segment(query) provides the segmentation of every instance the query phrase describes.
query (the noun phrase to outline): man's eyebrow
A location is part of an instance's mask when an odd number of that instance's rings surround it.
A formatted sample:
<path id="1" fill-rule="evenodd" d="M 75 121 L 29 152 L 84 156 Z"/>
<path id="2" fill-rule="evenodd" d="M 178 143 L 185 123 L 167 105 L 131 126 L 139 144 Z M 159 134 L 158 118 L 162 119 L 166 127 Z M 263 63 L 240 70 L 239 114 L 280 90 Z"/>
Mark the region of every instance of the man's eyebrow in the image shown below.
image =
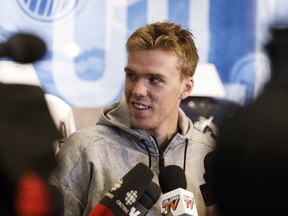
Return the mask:
<path id="1" fill-rule="evenodd" d="M 162 74 L 158 73 L 154 73 L 156 74 L 152 74 L 150 75 L 156 77 L 161 78 L 165 78 L 166 76 Z"/>
<path id="2" fill-rule="evenodd" d="M 162 79 L 166 78 L 166 76 L 160 73 L 150 73 L 146 74 L 146 76 L 158 78 Z M 127 67 L 124 68 L 125 73 L 131 73 L 129 72 L 133 73 L 135 72 L 131 69 Z"/>
<path id="3" fill-rule="evenodd" d="M 132 70 L 127 67 L 125 67 L 124 70 L 126 73 L 129 72 L 133 72 L 133 70 Z"/>
<path id="4" fill-rule="evenodd" d="M 146 75 L 150 76 L 148 77 L 152 77 L 160 79 L 164 79 L 167 77 L 163 74 L 159 73 L 150 73 Z"/>

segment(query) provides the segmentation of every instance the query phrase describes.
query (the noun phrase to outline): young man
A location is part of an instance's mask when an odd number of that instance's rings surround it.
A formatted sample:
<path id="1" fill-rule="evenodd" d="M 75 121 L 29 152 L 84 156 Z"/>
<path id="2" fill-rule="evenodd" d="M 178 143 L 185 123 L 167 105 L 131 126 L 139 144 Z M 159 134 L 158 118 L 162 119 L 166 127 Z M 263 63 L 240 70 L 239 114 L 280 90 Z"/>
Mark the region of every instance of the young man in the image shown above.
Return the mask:
<path id="1" fill-rule="evenodd" d="M 206 154 L 212 150 L 214 145 L 213 138 L 194 129 L 191 121 L 179 107 L 181 101 L 190 95 L 194 84 L 193 77 L 198 60 L 197 50 L 194 43 L 192 34 L 187 30 L 176 24 L 167 22 L 149 24 L 135 31 L 129 38 L 126 45 L 128 60 L 125 69 L 126 76 L 125 85 L 125 93 L 122 97 L 121 101 L 103 109 L 100 117 L 95 126 L 78 131 L 69 137 L 57 156 L 58 162 L 50 182 L 61 189 L 65 198 L 65 215 L 88 215 L 105 194 L 121 178 L 138 163 L 142 162 L 151 168 L 155 175 L 153 181 L 158 183 L 158 175 L 161 168 L 168 165 L 177 165 L 184 169 L 187 180 L 187 190 L 193 192 L 196 200 L 198 215 L 207 215 L 208 210 L 205 206 L 198 186 L 204 183 L 203 175 L 204 171 L 203 160 Z M 161 215 L 159 202 L 149 211 L 148 215 Z"/>

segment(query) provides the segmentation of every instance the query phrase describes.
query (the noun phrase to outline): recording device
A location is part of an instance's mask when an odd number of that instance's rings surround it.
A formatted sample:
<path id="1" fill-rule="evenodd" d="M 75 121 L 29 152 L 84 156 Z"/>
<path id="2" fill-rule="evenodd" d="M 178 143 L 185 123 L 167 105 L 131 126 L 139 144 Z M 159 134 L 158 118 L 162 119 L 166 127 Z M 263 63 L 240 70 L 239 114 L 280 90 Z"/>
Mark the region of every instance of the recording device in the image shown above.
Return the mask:
<path id="1" fill-rule="evenodd" d="M 158 200 L 161 194 L 161 190 L 160 187 L 154 182 L 152 180 L 148 187 L 144 193 L 136 203 L 131 209 L 129 212 L 128 216 L 145 216 Z"/>
<path id="2" fill-rule="evenodd" d="M 0 44 L 0 57 L 5 57 L 10 58 L 15 61 L 21 63 L 31 63 L 41 59 L 43 57 L 46 52 L 46 45 L 44 41 L 38 37 L 34 35 L 26 33 L 17 33 L 19 34 L 15 34 L 11 37 L 4 43 Z"/>
<path id="3" fill-rule="evenodd" d="M 133 168 L 110 189 L 92 211 L 89 216 L 126 216 L 129 212 L 133 205 L 138 202 L 140 198 L 145 192 L 149 186 L 151 182 L 154 175 L 152 171 L 148 167 L 142 163 L 139 163 Z"/>
<path id="4" fill-rule="evenodd" d="M 215 151 L 211 151 L 205 156 L 204 160 L 204 164 L 205 172 L 203 176 L 204 179 L 206 183 L 201 185 L 200 186 L 200 190 L 206 207 L 208 207 L 216 204 L 216 198 L 214 186 L 215 180 L 215 167 L 214 169 L 215 161 Z"/>
<path id="5" fill-rule="evenodd" d="M 161 208 L 161 214 L 166 216 L 170 216 L 189 215 L 198 216 L 195 200 L 193 193 L 186 190 L 187 186 L 186 176 L 182 168 L 178 166 L 174 165 L 170 165 L 165 167 L 160 171 L 159 176 L 159 183 L 163 194 L 160 198 Z"/>

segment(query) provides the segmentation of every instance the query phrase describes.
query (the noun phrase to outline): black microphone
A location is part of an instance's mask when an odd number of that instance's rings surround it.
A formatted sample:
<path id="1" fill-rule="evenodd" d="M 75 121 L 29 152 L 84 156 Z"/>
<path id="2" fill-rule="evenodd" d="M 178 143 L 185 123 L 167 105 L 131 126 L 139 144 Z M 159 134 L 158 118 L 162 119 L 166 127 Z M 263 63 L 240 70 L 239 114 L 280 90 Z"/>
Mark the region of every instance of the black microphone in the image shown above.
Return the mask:
<path id="1" fill-rule="evenodd" d="M 205 172 L 203 176 L 204 179 L 206 183 L 203 184 L 199 186 L 204 202 L 206 207 L 207 206 L 208 207 L 216 204 L 215 185 L 214 187 L 215 181 L 215 160 L 216 154 L 215 156 L 215 151 L 211 151 L 205 156 L 204 160 L 204 164 Z"/>
<path id="2" fill-rule="evenodd" d="M 31 63 L 41 59 L 43 57 L 46 52 L 46 45 L 44 41 L 38 37 L 34 35 L 26 33 L 18 33 L 16 34 L 15 34 L 11 37 L 4 43 L 0 44 L 0 57 L 6 57 L 10 58 L 15 61 L 21 63 Z"/>
<path id="3" fill-rule="evenodd" d="M 186 177 L 184 171 L 181 167 L 174 165 L 170 165 L 165 167 L 160 171 L 159 176 L 159 183 L 163 193 L 160 199 L 161 207 L 161 215 L 191 215 L 196 216 L 198 215 L 196 207 L 195 200 L 193 193 L 186 190 L 187 184 Z"/>
<path id="4" fill-rule="evenodd" d="M 144 193 L 140 198 L 138 202 L 133 206 L 129 212 L 128 216 L 145 216 L 158 200 L 161 194 L 161 190 L 160 187 L 154 182 L 152 180 L 148 187 Z"/>
<path id="5" fill-rule="evenodd" d="M 95 207 L 89 215 L 90 216 L 126 216 L 129 212 L 132 207 L 140 198 L 144 194 L 148 187 L 151 182 L 154 175 L 152 171 L 147 166 L 142 163 L 139 163 L 133 168 L 110 189 L 101 200 Z"/>

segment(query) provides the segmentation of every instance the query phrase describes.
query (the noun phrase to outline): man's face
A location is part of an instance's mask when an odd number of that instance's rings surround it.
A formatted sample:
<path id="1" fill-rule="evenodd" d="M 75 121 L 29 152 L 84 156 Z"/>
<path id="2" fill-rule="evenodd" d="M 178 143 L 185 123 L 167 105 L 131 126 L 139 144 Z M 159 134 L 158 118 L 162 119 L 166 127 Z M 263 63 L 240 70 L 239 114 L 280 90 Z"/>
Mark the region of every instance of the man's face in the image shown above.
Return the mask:
<path id="1" fill-rule="evenodd" d="M 176 56 L 166 51 L 156 49 L 154 50 L 147 50 L 133 51 L 128 54 L 128 60 L 127 65 L 125 68 L 126 75 L 125 84 L 125 94 L 129 110 L 130 119 L 133 127 L 148 130 L 156 130 L 164 126 L 164 128 L 175 127 L 178 119 L 178 111 L 181 100 L 189 95 L 193 86 L 193 81 L 191 77 L 180 81 L 180 71 L 177 65 L 178 59 Z"/>

